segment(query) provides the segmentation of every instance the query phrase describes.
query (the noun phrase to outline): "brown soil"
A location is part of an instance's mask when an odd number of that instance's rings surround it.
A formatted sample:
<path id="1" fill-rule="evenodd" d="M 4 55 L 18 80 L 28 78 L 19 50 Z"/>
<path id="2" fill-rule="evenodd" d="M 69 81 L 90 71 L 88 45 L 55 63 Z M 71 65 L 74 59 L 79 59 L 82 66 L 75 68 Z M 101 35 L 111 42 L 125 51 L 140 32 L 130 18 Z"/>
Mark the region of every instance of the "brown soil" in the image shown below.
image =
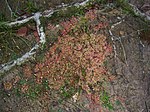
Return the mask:
<path id="1" fill-rule="evenodd" d="M 146 25 L 143 28 L 143 22 L 138 18 L 132 17 L 132 15 L 128 15 L 122 14 L 121 10 L 114 9 L 109 11 L 107 17 L 111 23 L 115 23 L 120 20 L 115 19 L 118 17 L 124 18 L 124 21 L 113 29 L 114 38 L 114 42 L 111 41 L 111 37 L 108 32 L 109 29 L 107 30 L 108 40 L 116 46 L 116 57 L 114 54 L 110 60 L 108 60 L 107 66 L 110 72 L 115 78 L 110 82 L 106 84 L 107 92 L 108 90 L 112 99 L 115 100 L 117 99 L 121 101 L 120 106 L 115 106 L 114 112 L 150 112 L 150 46 L 145 38 L 149 39 L 147 34 L 141 34 L 136 31 L 143 29 Z M 80 95 L 80 100 L 76 103 L 71 103 L 74 102 L 70 100 L 65 102 L 60 105 L 59 104 L 56 99 L 51 99 L 51 94 L 56 94 L 52 91 L 47 95 L 43 99 L 43 97 L 36 100 L 32 100 L 22 96 L 19 97 L 9 91 L 4 90 L 2 82 L 8 81 L 15 77 L 19 71 L 15 71 L 10 73 L 5 77 L 1 80 L 0 89 L 2 90 L 0 94 L 0 111 L 2 112 L 60 112 L 89 112 L 85 107 L 80 105 L 87 105 L 91 102 L 84 94 Z M 90 111 L 91 112 L 98 112 L 101 110 Z M 60 108 L 65 109 L 62 111 L 58 111 Z M 109 112 L 109 110 L 105 110 L 104 112 Z M 145 40 L 140 40 L 143 38 Z"/>

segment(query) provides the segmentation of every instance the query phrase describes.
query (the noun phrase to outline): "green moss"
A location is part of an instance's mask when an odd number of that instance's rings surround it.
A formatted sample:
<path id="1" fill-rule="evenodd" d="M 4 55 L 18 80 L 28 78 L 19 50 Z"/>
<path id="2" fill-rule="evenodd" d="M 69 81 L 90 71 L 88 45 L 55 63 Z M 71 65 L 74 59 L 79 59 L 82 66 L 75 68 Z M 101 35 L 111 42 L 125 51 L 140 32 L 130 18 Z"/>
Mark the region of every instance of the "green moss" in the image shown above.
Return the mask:
<path id="1" fill-rule="evenodd" d="M 111 103 L 110 98 L 110 97 L 106 91 L 104 90 L 100 95 L 100 102 L 101 100 L 104 107 L 109 109 L 110 110 L 114 110 L 113 104 Z"/>
<path id="2" fill-rule="evenodd" d="M 63 101 L 72 97 L 77 91 L 77 89 L 75 87 L 71 86 L 70 85 L 68 80 L 68 82 L 66 81 L 65 85 L 60 88 L 60 94 L 61 98 L 59 102 L 61 103 Z"/>
<path id="3" fill-rule="evenodd" d="M 25 8 L 23 9 L 27 9 L 27 12 L 30 13 L 34 13 L 38 11 L 39 11 L 38 7 L 36 6 L 34 2 L 30 1 L 28 1 L 27 3 L 26 1 Z"/>
<path id="4" fill-rule="evenodd" d="M 0 13 L 0 23 L 6 21 L 7 20 L 4 14 L 2 13 Z"/>

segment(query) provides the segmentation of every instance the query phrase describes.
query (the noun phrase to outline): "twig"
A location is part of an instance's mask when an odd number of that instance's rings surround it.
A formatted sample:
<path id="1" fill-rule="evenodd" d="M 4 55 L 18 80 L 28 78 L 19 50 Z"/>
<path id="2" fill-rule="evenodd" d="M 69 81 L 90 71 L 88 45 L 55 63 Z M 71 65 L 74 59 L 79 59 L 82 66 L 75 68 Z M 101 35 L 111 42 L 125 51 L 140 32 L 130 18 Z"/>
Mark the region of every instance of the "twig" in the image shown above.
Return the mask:
<path id="1" fill-rule="evenodd" d="M 120 36 L 119 39 L 123 52 L 126 65 L 128 66 L 127 59 L 127 57 L 124 46 L 122 42 Z"/>
<path id="2" fill-rule="evenodd" d="M 142 46 L 142 47 L 146 47 L 145 46 L 142 42 L 140 38 L 140 31 L 139 30 L 137 31 L 138 35 L 139 41 Z"/>
<path id="3" fill-rule="evenodd" d="M 117 55 L 116 48 L 114 38 L 114 36 L 111 30 L 109 30 L 109 34 L 110 34 L 113 45 L 114 52 L 114 56 L 116 59 Z"/>
<path id="4" fill-rule="evenodd" d="M 113 38 L 117 36 L 114 36 L 111 30 L 112 29 L 116 27 L 116 26 L 120 24 L 125 20 L 122 20 L 112 25 L 110 30 L 109 31 L 110 36 L 111 34 L 111 39 L 113 43 L 113 47 L 115 56 L 116 59 L 117 53 L 115 43 L 115 42 L 116 39 L 115 39 Z M 125 60 L 126 65 L 128 66 L 126 53 L 125 50 L 125 49 L 121 40 L 121 37 L 119 37 L 118 36 L 117 41 L 118 39 L 120 43 L 122 48 Z"/>
<path id="5" fill-rule="evenodd" d="M 38 12 L 41 13 L 40 18 L 41 16 L 44 17 L 51 17 L 54 13 L 59 11 L 63 8 L 65 8 L 62 6 L 66 6 L 67 9 L 67 7 L 76 6 L 74 7 L 85 6 L 86 4 L 87 3 L 91 0 L 87 0 L 80 3 L 77 3 L 73 5 L 66 4 L 64 5 L 59 5 L 55 7 L 57 8 L 53 8 L 50 10 L 46 10 L 42 12 Z M 25 16 L 24 16 L 17 18 L 15 22 L 12 22 L 5 25 L 11 26 L 16 25 L 20 25 L 25 23 L 33 19 L 34 19 L 34 14 L 29 17 Z M 25 18 L 22 20 L 17 20 L 21 18 Z"/>
<path id="6" fill-rule="evenodd" d="M 7 63 L 1 65 L 0 73 L 4 73 L 4 72 L 9 70 L 16 65 L 20 65 L 32 57 L 33 57 L 33 56 L 36 52 L 36 50 L 44 44 L 45 44 L 46 40 L 45 39 L 45 34 L 43 30 L 43 27 L 41 25 L 40 19 L 39 19 L 41 15 L 40 13 L 35 13 L 35 15 L 33 16 L 36 23 L 36 25 L 39 37 L 40 37 L 40 39 L 39 43 L 36 44 L 30 51 L 25 54 L 20 58 L 19 58 L 16 60 L 11 61 Z"/>
<path id="7" fill-rule="evenodd" d="M 17 21 L 5 24 L 12 27 L 15 25 L 20 25 L 26 23 L 32 19 L 34 19 L 34 15 L 32 16 L 31 16 L 22 20 Z"/>
<path id="8" fill-rule="evenodd" d="M 36 26 L 38 34 L 40 38 L 39 44 L 38 42 L 30 51 L 26 53 L 21 57 L 16 60 L 11 61 L 7 63 L 3 64 L 0 65 L 0 74 L 5 72 L 9 70 L 16 65 L 20 65 L 25 62 L 29 60 L 29 59 L 33 57 L 34 54 L 36 54 L 36 50 L 43 46 L 43 43 L 44 45 L 46 41 L 45 39 L 45 35 L 42 25 L 41 27 L 40 17 L 51 17 L 53 13 L 62 10 L 60 9 L 54 9 L 50 10 L 47 10 L 43 12 L 38 12 L 33 15 L 29 17 L 25 16 L 23 20 L 17 20 L 13 22 L 9 23 L 7 23 L 5 24 L 11 27 L 13 27 L 15 25 L 20 25 L 25 23 L 33 19 L 34 19 L 35 23 L 36 21 Z M 73 5 L 64 5 L 68 7 L 74 6 L 78 7 L 79 6 L 83 6 L 90 0 L 87 0 L 80 3 L 77 3 Z M 12 12 L 11 8 L 10 7 L 8 3 L 9 10 Z M 8 4 L 7 0 L 6 1 Z"/>
<path id="9" fill-rule="evenodd" d="M 146 14 L 141 12 L 135 5 L 129 3 L 129 4 L 133 10 L 135 14 L 145 19 L 146 20 L 150 21 L 150 16 L 146 15 Z"/>
<path id="10" fill-rule="evenodd" d="M 14 13 L 11 8 L 7 0 L 5 0 L 6 3 L 9 10 L 11 14 L 11 19 L 13 17 L 13 13 Z"/>
<path id="11" fill-rule="evenodd" d="M 112 32 L 112 29 L 116 27 L 116 26 L 120 24 L 125 20 L 122 20 L 112 25 L 109 31 L 109 35 L 110 34 L 113 45 L 114 53 L 114 57 L 116 58 L 117 57 L 117 53 L 115 44 L 115 40 L 114 37 L 115 37 Z"/>

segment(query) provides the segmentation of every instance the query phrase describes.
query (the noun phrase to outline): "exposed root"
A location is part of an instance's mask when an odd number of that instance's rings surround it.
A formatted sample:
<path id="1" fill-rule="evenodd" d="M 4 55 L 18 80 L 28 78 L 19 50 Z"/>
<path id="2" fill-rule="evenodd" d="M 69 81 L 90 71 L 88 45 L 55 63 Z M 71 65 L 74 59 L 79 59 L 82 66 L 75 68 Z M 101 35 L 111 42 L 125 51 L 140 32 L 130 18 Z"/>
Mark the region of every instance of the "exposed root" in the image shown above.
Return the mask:
<path id="1" fill-rule="evenodd" d="M 146 15 L 146 14 L 141 12 L 135 5 L 129 3 L 129 4 L 133 10 L 135 14 L 145 19 L 146 20 L 150 21 L 150 16 Z"/>
<path id="2" fill-rule="evenodd" d="M 118 25 L 122 23 L 122 21 L 125 21 L 123 20 L 121 21 L 120 21 L 112 25 L 109 31 L 109 35 L 110 34 L 113 45 L 114 55 L 115 59 L 117 57 L 117 53 L 115 43 L 115 38 L 114 40 L 115 35 L 112 33 L 112 29 L 116 27 Z"/>
<path id="3" fill-rule="evenodd" d="M 45 34 L 43 30 L 43 27 L 41 25 L 40 18 L 39 20 L 40 14 L 41 13 L 35 13 L 35 15 L 33 16 L 36 23 L 36 25 L 39 37 L 40 37 L 40 39 L 39 43 L 36 44 L 30 51 L 25 54 L 20 58 L 19 58 L 16 60 L 11 61 L 7 63 L 1 65 L 0 73 L 4 73 L 4 72 L 9 70 L 16 65 L 20 65 L 32 57 L 33 57 L 33 56 L 36 52 L 36 50 L 44 44 L 45 44 L 46 40 L 45 39 Z"/>
<path id="4" fill-rule="evenodd" d="M 7 23 L 5 24 L 12 27 L 16 25 L 20 25 L 25 23 L 31 20 L 34 20 L 36 22 L 36 26 L 38 34 L 40 38 L 39 44 L 38 42 L 30 51 L 26 53 L 21 57 L 17 59 L 4 64 L 1 64 L 0 67 L 0 74 L 1 74 L 9 70 L 16 65 L 20 65 L 27 61 L 31 58 L 32 58 L 35 53 L 36 55 L 36 50 L 43 46 L 43 43 L 44 45 L 46 41 L 45 36 L 45 35 L 42 25 L 41 27 L 40 17 L 51 17 L 53 13 L 58 11 L 62 9 L 60 8 L 64 8 L 64 6 L 67 7 L 75 6 L 77 7 L 86 5 L 87 2 L 89 2 L 89 0 L 87 0 L 80 3 L 77 3 L 73 5 L 69 5 L 67 4 L 62 6 L 62 5 L 57 6 L 57 8 L 56 9 L 48 10 L 47 10 L 43 12 L 38 12 L 33 15 L 29 17 L 25 16 L 23 18 L 25 19 L 21 20 L 17 20 L 13 22 L 9 23 Z M 12 10 L 9 5 L 7 1 L 7 0 L 6 1 L 7 5 L 9 9 L 11 12 L 12 13 L 13 13 Z M 58 8 L 60 9 L 57 9 Z"/>

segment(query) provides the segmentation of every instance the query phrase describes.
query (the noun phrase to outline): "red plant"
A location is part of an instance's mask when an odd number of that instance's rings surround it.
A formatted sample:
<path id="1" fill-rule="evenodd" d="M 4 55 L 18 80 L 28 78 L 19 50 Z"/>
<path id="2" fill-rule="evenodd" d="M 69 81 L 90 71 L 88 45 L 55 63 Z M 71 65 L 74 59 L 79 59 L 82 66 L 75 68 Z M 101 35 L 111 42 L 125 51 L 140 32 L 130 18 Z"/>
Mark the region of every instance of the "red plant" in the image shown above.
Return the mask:
<path id="1" fill-rule="evenodd" d="M 90 37 L 86 34 L 84 33 L 82 36 L 77 38 L 67 35 L 63 37 L 59 37 L 58 42 L 59 43 L 54 44 L 46 54 L 45 62 L 44 63 L 40 63 L 36 65 L 35 69 L 37 80 L 37 82 L 41 83 L 42 79 L 45 78 L 49 79 L 50 85 L 55 86 L 56 83 L 58 87 L 54 87 L 58 89 L 63 84 L 65 80 L 71 80 L 78 76 L 80 78 L 78 83 L 75 84 L 75 86 L 79 85 L 84 88 L 85 85 L 92 85 L 96 83 L 102 78 L 104 74 L 107 74 L 107 71 L 102 65 L 105 60 L 105 57 L 108 56 L 111 51 L 111 47 L 104 41 L 106 41 L 106 37 L 102 35 L 97 35 L 91 34 Z M 82 72 L 84 68 L 85 70 L 85 77 Z"/>
<path id="2" fill-rule="evenodd" d="M 61 32 L 62 36 L 64 36 L 68 34 L 74 27 L 78 22 L 78 19 L 74 17 L 73 16 L 70 20 L 69 22 L 69 20 L 64 22 L 61 22 L 60 25 L 62 26 L 63 30 Z"/>
<path id="3" fill-rule="evenodd" d="M 32 76 L 32 71 L 30 67 L 31 66 L 26 65 L 28 66 L 24 66 L 23 71 L 25 75 L 26 78 L 28 78 Z"/>
<path id="4" fill-rule="evenodd" d="M 89 101 L 89 103 L 88 108 L 90 112 L 102 112 L 101 109 L 102 111 L 102 106 L 100 104 L 99 95 L 93 94 L 87 94 L 86 96 Z"/>
<path id="5" fill-rule="evenodd" d="M 88 10 L 90 11 L 86 12 L 85 17 L 90 20 L 92 21 L 93 20 L 97 18 L 96 10 L 94 9 L 92 10 Z"/>
<path id="6" fill-rule="evenodd" d="M 94 30 L 95 31 L 97 31 L 103 28 L 105 28 L 109 25 L 106 23 L 100 22 L 99 24 L 95 25 Z"/>
<path id="7" fill-rule="evenodd" d="M 60 23 L 62 30 L 60 30 L 61 34 L 58 38 L 58 40 L 45 54 L 45 62 L 36 64 L 34 71 L 35 73 L 37 83 L 41 83 L 44 77 L 45 78 L 49 80 L 49 84 L 51 88 L 58 89 L 62 86 L 64 85 L 66 80 L 71 84 L 76 87 L 80 86 L 84 90 L 88 92 L 86 93 L 90 93 L 91 89 L 89 86 L 92 86 L 93 90 L 94 91 L 98 91 L 101 89 L 97 86 L 94 85 L 101 80 L 109 74 L 103 64 L 106 59 L 106 58 L 112 51 L 112 50 L 111 46 L 107 43 L 106 38 L 104 35 L 91 33 L 92 34 L 87 34 L 83 32 L 79 31 L 81 33 L 77 33 L 75 36 L 71 36 L 68 34 L 76 25 L 80 26 L 78 24 L 79 18 L 72 17 L 70 20 Z M 91 21 L 95 19 L 96 19 L 97 15 L 95 10 L 89 10 L 85 15 L 85 17 L 89 19 Z M 96 30 L 107 26 L 107 24 L 101 23 L 100 23 L 96 26 Z M 49 28 L 53 30 L 55 28 L 53 25 L 49 24 Z"/>

